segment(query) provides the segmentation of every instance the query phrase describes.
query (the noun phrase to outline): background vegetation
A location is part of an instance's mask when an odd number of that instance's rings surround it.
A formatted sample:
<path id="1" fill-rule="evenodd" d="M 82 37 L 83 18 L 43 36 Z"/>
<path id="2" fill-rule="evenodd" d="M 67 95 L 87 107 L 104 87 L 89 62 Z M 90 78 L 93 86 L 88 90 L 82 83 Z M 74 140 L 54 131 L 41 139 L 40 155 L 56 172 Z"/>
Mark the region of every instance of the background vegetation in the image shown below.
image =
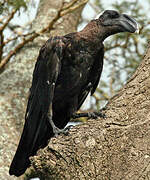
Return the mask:
<path id="1" fill-rule="evenodd" d="M 103 107 L 111 97 L 115 95 L 120 88 L 124 85 L 134 72 L 138 66 L 145 52 L 147 43 L 150 37 L 150 32 L 149 30 L 150 26 L 150 22 L 148 14 L 148 9 L 150 9 L 149 0 L 142 1 L 136 0 L 131 1 L 111 1 L 112 10 L 113 9 L 117 10 L 121 13 L 126 13 L 130 15 L 136 19 L 139 24 L 140 30 L 140 35 L 134 34 L 124 33 L 116 34 L 115 36 L 111 37 L 105 41 L 105 62 L 101 80 L 96 92 L 93 96 L 90 101 L 90 105 L 89 109 L 99 109 Z M 97 14 L 105 10 L 107 6 L 105 1 L 93 0 L 95 1 L 89 4 L 96 13 Z M 144 8 L 145 5 L 148 8 Z M 94 105 L 96 101 L 96 106 Z M 84 20 L 87 22 L 87 19 Z"/>
<path id="2" fill-rule="evenodd" d="M 150 36 L 150 31 L 147 29 L 150 27 L 150 23 L 147 11 L 144 11 L 142 6 L 147 5 L 147 10 L 150 8 L 149 4 L 149 0 L 145 0 L 143 4 L 138 0 L 131 1 L 112 1 L 112 9 L 115 9 L 122 13 L 127 13 L 133 17 L 138 21 L 140 28 L 140 35 L 126 33 L 118 34 L 114 36 L 105 42 L 105 63 L 101 81 L 97 90 L 95 94 L 90 99 L 89 107 L 86 104 L 86 110 L 88 107 L 88 110 L 99 109 L 104 106 L 111 97 L 115 95 L 118 90 L 122 87 L 135 70 L 140 62 L 146 48 L 146 45 Z M 5 69 L 7 64 L 12 58 L 27 42 L 31 41 L 35 38 L 46 31 L 42 30 L 39 34 L 32 31 L 31 26 L 31 20 L 24 26 L 19 25 L 14 20 L 16 17 L 22 15 L 22 13 L 26 14 L 30 12 L 28 7 L 34 7 L 37 1 L 21 0 L 3 0 L 0 4 L 0 72 L 2 73 Z M 89 5 L 97 15 L 104 10 L 106 5 L 103 1 L 93 0 L 88 3 L 88 7 Z M 87 23 L 91 20 L 84 17 L 83 18 L 80 23 Z"/>

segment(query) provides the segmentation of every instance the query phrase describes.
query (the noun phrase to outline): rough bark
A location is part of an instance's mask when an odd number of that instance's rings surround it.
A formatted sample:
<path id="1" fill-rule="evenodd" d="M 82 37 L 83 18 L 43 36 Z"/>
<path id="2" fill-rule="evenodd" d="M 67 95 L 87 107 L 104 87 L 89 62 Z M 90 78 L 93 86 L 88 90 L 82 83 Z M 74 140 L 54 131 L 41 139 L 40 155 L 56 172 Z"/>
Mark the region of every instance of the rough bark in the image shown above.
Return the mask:
<path id="1" fill-rule="evenodd" d="M 70 131 L 69 136 L 60 136 L 51 140 L 48 146 L 44 150 L 40 150 L 37 156 L 31 158 L 32 160 L 32 166 L 34 173 L 39 175 L 45 179 L 65 179 L 69 180 L 78 179 L 86 180 L 97 179 L 97 180 L 106 179 L 116 180 L 120 179 L 135 180 L 150 179 L 150 101 L 150 47 L 149 45 L 146 55 L 134 74 L 129 81 L 115 97 L 113 97 L 107 105 L 104 111 L 106 115 L 106 119 L 89 120 L 88 123 L 82 124 L 75 127 Z"/>
<path id="2" fill-rule="evenodd" d="M 75 31 L 79 20 L 82 8 L 82 7 L 72 13 L 61 18 L 57 22 L 54 27 L 53 31 L 51 31 L 41 35 L 41 36 L 33 41 L 34 42 L 29 43 L 17 53 L 15 57 L 7 66 L 4 72 L 0 76 L 0 83 L 1 81 L 0 90 L 0 179 L 3 180 L 15 179 L 15 177 L 10 177 L 8 173 L 10 163 L 12 159 L 16 149 L 19 140 L 20 132 L 22 132 L 22 129 L 24 121 L 24 115 L 26 106 L 26 102 L 30 85 L 31 85 L 32 74 L 35 62 L 38 55 L 39 49 L 48 38 L 52 35 L 60 35 Z M 63 0 L 56 0 L 58 1 L 50 0 L 41 0 L 40 4 L 36 19 L 33 23 L 32 27 L 37 31 L 46 26 L 55 15 L 62 5 Z M 69 3 L 72 0 L 66 0 L 65 4 Z M 78 3 L 84 1 L 80 0 Z"/>

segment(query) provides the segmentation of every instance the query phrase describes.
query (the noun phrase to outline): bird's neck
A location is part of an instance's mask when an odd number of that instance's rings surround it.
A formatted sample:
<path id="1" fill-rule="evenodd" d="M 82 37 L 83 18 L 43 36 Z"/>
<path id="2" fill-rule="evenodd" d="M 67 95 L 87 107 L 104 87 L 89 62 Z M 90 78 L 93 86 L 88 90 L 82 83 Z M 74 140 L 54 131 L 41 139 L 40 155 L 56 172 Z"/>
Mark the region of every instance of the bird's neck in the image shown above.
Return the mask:
<path id="1" fill-rule="evenodd" d="M 106 30 L 105 32 L 103 27 L 102 29 L 98 24 L 96 20 L 92 20 L 91 22 L 86 25 L 84 29 L 79 32 L 78 31 L 78 35 L 82 38 L 95 44 L 98 44 L 103 42 L 109 35 L 108 36 Z"/>

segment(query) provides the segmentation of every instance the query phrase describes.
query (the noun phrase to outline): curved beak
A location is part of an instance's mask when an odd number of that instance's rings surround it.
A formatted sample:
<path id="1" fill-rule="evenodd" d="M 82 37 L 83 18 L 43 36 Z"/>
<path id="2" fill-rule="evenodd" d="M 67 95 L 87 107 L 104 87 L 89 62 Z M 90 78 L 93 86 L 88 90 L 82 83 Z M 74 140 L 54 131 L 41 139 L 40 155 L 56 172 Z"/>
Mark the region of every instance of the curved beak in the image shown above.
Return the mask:
<path id="1" fill-rule="evenodd" d="M 129 16 L 125 14 L 121 14 L 119 18 L 118 19 L 118 20 L 120 24 L 124 30 L 125 31 L 132 33 L 139 33 L 139 28 L 138 23 L 134 20 L 136 19 L 132 18 Z"/>

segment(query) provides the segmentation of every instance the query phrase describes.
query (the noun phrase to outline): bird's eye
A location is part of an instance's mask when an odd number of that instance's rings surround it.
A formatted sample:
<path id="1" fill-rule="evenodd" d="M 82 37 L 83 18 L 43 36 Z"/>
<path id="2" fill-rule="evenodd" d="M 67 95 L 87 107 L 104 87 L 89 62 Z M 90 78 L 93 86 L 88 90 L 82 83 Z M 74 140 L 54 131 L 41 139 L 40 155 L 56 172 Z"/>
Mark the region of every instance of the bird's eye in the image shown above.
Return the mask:
<path id="1" fill-rule="evenodd" d="M 113 11 L 110 13 L 110 17 L 113 18 L 118 18 L 119 17 L 119 13 L 117 11 Z"/>
<path id="2" fill-rule="evenodd" d="M 119 13 L 117 11 L 111 10 L 106 10 L 104 14 L 108 17 L 112 19 L 114 18 L 118 18 L 119 17 Z"/>

